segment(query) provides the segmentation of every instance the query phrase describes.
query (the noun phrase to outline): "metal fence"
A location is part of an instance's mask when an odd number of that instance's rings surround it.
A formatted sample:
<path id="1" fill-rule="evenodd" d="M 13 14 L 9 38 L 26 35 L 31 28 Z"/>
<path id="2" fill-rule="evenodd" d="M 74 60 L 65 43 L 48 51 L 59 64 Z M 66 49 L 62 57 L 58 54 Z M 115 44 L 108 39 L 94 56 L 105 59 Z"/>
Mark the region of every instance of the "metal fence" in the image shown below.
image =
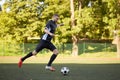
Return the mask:
<path id="1" fill-rule="evenodd" d="M 17 44 L 9 43 L 1 42 L 0 45 L 0 55 L 10 55 L 14 54 L 12 55 L 17 54 L 17 55 L 20 54 L 25 54 L 29 52 L 34 50 L 37 44 L 38 43 L 27 43 Z M 110 43 L 100 43 L 86 42 L 81 42 L 83 43 L 78 43 L 79 53 L 80 54 L 86 53 L 90 53 L 105 52 L 116 52 L 116 46 Z M 68 51 L 68 54 L 70 54 L 72 50 L 72 43 L 65 43 L 67 44 L 57 45 L 56 45 L 60 53 L 65 53 L 63 52 Z M 41 53 L 47 52 L 50 50 L 45 50 L 47 49 L 43 50 L 42 49 Z"/>

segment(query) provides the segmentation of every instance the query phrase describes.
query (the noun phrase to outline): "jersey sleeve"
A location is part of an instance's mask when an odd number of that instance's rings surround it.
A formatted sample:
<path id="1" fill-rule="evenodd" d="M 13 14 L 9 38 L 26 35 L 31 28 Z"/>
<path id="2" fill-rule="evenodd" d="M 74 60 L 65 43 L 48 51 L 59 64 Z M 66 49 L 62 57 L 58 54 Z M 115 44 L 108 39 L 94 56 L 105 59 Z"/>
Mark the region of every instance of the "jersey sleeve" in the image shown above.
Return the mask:
<path id="1" fill-rule="evenodd" d="M 50 25 L 50 21 L 48 21 L 45 27 L 45 29 L 48 29 L 49 31 Z"/>

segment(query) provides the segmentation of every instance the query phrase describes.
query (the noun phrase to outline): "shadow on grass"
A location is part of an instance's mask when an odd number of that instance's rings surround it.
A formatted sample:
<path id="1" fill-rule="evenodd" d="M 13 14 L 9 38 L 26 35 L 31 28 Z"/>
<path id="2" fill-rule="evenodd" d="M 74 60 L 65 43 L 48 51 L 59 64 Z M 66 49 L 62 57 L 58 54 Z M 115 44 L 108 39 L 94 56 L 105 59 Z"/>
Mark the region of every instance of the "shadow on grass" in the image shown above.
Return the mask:
<path id="1" fill-rule="evenodd" d="M 46 64 L 25 64 L 21 67 L 23 68 L 19 68 L 18 69 L 17 64 L 0 64 L 0 80 L 120 80 L 120 75 L 119 77 L 120 71 L 120 64 L 53 64 L 55 65 L 52 65 L 56 67 L 56 71 L 54 72 L 49 71 L 44 69 L 44 68 Z M 62 66 L 67 66 L 70 70 L 70 71 L 69 75 L 65 76 L 63 76 L 60 72 L 61 67 L 64 67 Z"/>

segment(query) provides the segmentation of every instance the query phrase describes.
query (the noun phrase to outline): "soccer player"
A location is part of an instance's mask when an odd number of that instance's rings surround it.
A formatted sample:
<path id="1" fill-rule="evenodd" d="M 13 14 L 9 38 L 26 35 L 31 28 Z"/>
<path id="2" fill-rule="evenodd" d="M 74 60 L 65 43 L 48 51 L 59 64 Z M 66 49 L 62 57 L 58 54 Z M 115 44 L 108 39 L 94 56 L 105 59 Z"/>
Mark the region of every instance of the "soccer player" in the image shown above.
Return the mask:
<path id="1" fill-rule="evenodd" d="M 40 51 L 45 48 L 46 48 L 52 51 L 53 53 L 50 58 L 49 62 L 48 63 L 45 67 L 45 69 L 52 70 L 50 71 L 55 71 L 55 68 L 51 66 L 52 62 L 54 61 L 58 54 L 58 50 L 57 49 L 53 44 L 52 42 L 51 44 L 51 40 L 55 35 L 55 31 L 58 26 L 62 26 L 64 24 L 61 24 L 57 25 L 57 22 L 59 18 L 58 14 L 54 14 L 51 21 L 50 19 L 47 23 L 44 31 L 45 33 L 41 38 L 39 43 L 34 51 L 29 53 L 25 56 L 21 58 L 18 64 L 18 67 L 21 68 L 23 61 L 32 56 L 35 55 Z"/>

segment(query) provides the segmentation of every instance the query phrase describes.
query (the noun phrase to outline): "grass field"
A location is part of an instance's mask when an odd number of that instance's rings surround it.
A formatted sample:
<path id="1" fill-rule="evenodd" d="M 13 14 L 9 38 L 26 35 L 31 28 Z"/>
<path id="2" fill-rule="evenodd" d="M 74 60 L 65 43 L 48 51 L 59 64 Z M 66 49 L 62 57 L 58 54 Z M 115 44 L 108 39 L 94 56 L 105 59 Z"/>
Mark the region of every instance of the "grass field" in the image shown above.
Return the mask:
<path id="1" fill-rule="evenodd" d="M 44 69 L 45 64 L 24 64 L 24 66 L 20 69 L 15 65 L 17 64 L 0 64 L 0 80 L 120 80 L 120 75 L 119 77 L 120 71 L 120 64 L 54 64 L 54 66 L 58 69 L 54 72 L 51 72 Z M 68 66 L 70 69 L 70 74 L 67 76 L 63 76 L 60 72 L 60 70 L 62 66 Z"/>
<path id="2" fill-rule="evenodd" d="M 0 56 L 0 80 L 120 80 L 120 59 L 114 58 L 84 58 L 68 56 L 58 56 L 58 57 L 55 61 L 53 65 L 55 68 L 56 66 L 56 71 L 54 72 L 49 71 L 44 69 L 45 65 L 46 66 L 48 59 L 49 61 L 49 56 L 45 57 L 45 56 L 32 57 L 26 60 L 23 65 L 22 68 L 18 68 L 17 63 L 20 57 L 18 55 L 17 57 L 13 56 Z M 69 67 L 70 71 L 69 75 L 65 76 L 63 76 L 60 72 L 61 67 L 62 67 L 65 66 Z"/>

